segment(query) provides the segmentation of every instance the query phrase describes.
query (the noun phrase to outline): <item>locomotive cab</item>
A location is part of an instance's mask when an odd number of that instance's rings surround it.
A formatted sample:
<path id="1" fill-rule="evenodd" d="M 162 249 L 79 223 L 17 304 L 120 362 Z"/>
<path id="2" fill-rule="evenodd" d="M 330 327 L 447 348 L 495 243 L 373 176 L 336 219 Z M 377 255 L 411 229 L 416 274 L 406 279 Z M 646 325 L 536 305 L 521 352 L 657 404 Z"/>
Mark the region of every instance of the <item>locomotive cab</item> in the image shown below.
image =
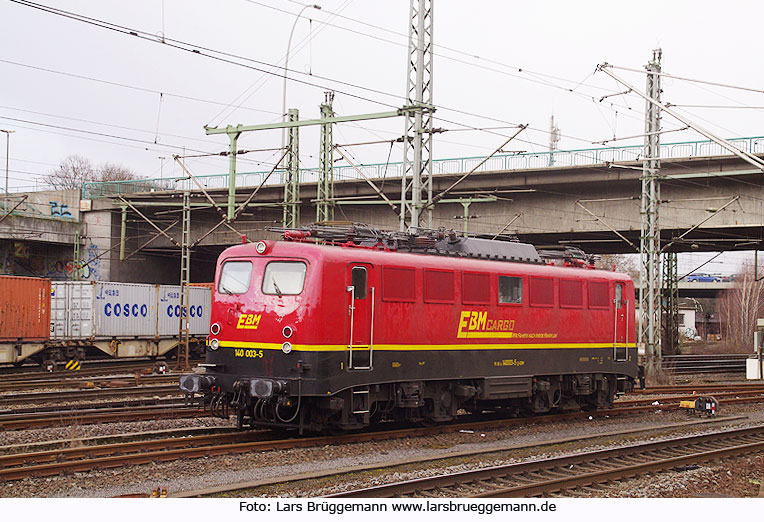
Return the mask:
<path id="1" fill-rule="evenodd" d="M 294 422 L 305 372 L 311 368 L 309 357 L 293 347 L 305 339 L 302 323 L 311 320 L 311 304 L 321 290 L 314 275 L 318 268 L 309 257 L 276 255 L 272 251 L 272 243 L 260 242 L 255 245 L 230 249 L 219 260 L 213 297 L 214 302 L 206 360 L 202 366 L 206 373 L 186 376 L 180 385 L 186 392 L 206 392 L 213 413 L 224 417 L 232 407 L 241 424 L 245 418 L 287 424 Z"/>

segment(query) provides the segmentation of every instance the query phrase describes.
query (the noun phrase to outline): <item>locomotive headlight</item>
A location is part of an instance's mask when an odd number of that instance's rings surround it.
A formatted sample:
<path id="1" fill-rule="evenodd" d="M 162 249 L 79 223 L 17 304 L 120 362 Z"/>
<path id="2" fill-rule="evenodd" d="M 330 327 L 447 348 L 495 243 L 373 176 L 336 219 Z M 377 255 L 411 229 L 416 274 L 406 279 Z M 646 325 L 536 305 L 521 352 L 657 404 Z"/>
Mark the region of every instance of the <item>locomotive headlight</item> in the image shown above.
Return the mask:
<path id="1" fill-rule="evenodd" d="M 218 335 L 220 332 L 221 327 L 219 323 L 213 323 L 210 328 L 210 332 L 214 335 Z"/>
<path id="2" fill-rule="evenodd" d="M 282 344 L 282 349 L 283 353 L 288 354 L 292 351 L 292 345 L 291 343 L 287 341 Z"/>
<path id="3" fill-rule="evenodd" d="M 217 339 L 212 339 L 209 344 L 210 349 L 214 351 L 218 349 L 219 347 L 219 340 Z"/>
<path id="4" fill-rule="evenodd" d="M 290 326 L 285 326 L 282 331 L 284 337 L 288 339 L 292 336 L 294 332 L 294 328 Z"/>
<path id="5" fill-rule="evenodd" d="M 267 248 L 266 242 L 260 241 L 256 243 L 255 248 L 257 253 L 262 255 L 263 254 L 264 254 Z"/>

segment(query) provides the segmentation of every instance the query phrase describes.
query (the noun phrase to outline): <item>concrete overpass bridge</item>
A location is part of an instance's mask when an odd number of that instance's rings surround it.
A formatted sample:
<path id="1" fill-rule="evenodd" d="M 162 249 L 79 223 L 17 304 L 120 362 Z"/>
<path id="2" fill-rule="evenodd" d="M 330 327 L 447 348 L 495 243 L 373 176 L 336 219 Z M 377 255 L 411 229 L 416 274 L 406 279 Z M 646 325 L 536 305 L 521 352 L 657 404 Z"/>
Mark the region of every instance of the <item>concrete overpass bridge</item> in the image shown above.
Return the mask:
<path id="1" fill-rule="evenodd" d="M 677 286 L 678 294 L 680 298 L 716 298 L 722 292 L 726 290 L 730 290 L 735 287 L 735 283 L 727 281 L 721 282 L 694 282 L 680 281 Z M 641 288 L 638 283 L 635 285 L 637 289 Z"/>
<path id="2" fill-rule="evenodd" d="M 538 245 L 571 244 L 593 253 L 636 253 L 639 245 L 642 146 L 539 153 L 507 154 L 493 157 L 434 207 L 434 226 L 494 234 L 502 230 L 517 234 L 521 240 Z M 281 225 L 284 188 L 276 171 L 230 227 L 224 225 L 208 232 L 221 222 L 228 196 L 228 175 L 198 176 L 194 182 L 188 178 L 141 179 L 123 182 L 89 183 L 83 188 L 82 238 L 98 257 L 100 278 L 129 281 L 174 281 L 178 279 L 178 249 L 159 229 L 172 238 L 180 238 L 180 209 L 183 190 L 191 193 L 192 242 L 197 242 L 192 263 L 192 280 L 211 280 L 216 256 L 227 246 L 241 242 L 241 234 L 251 238 L 265 237 L 264 227 Z M 758 249 L 764 235 L 764 173 L 709 141 L 662 144 L 661 228 L 663 240 L 674 252 Z M 398 229 L 398 211 L 401 188 L 401 164 L 377 164 L 358 167 L 340 166 L 335 167 L 335 220 L 343 222 L 362 222 L 389 229 Z M 434 161 L 433 193 L 438 194 L 484 158 L 461 158 Z M 316 170 L 301 170 L 300 211 L 302 224 L 315 221 Z M 236 203 L 241 205 L 262 181 L 266 173 L 239 173 L 236 179 Z M 755 154 L 764 154 L 764 137 L 731 139 L 736 146 Z M 220 209 L 214 208 L 195 182 L 201 184 Z M 371 180 L 393 205 L 383 200 L 367 180 Z"/>

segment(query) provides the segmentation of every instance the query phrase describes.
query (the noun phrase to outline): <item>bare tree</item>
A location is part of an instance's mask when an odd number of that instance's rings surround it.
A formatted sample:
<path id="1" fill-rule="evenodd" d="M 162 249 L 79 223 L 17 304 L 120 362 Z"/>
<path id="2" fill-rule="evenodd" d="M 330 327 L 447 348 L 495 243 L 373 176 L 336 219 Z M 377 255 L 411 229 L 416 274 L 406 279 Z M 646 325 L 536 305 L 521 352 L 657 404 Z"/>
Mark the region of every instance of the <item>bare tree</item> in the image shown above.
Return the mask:
<path id="1" fill-rule="evenodd" d="M 56 169 L 43 176 L 43 182 L 57 190 L 68 189 L 80 189 L 84 183 L 98 181 L 118 181 L 136 179 L 137 175 L 132 170 L 116 164 L 107 162 L 95 167 L 88 159 L 78 155 L 70 155 L 62 161 Z"/>
<path id="2" fill-rule="evenodd" d="M 722 335 L 727 345 L 738 350 L 745 350 L 751 343 L 756 326 L 756 319 L 764 315 L 764 280 L 755 281 L 753 266 L 747 265 L 736 279 L 734 288 L 725 291 L 720 298 L 718 309 L 720 318 Z"/>
<path id="3" fill-rule="evenodd" d="M 119 181 L 132 180 L 137 178 L 137 175 L 131 170 L 123 166 L 107 162 L 102 164 L 98 168 L 98 175 L 99 181 Z"/>
<path id="4" fill-rule="evenodd" d="M 96 177 L 96 170 L 88 159 L 78 155 L 70 155 L 62 161 L 56 169 L 43 176 L 42 181 L 57 190 L 80 188 L 84 182 L 94 181 Z"/>
<path id="5" fill-rule="evenodd" d="M 638 259 L 633 256 L 629 256 L 622 254 L 602 254 L 596 262 L 595 266 L 600 269 L 607 270 L 612 270 L 615 266 L 615 271 L 625 273 L 631 277 L 636 283 L 639 278 L 639 266 Z"/>

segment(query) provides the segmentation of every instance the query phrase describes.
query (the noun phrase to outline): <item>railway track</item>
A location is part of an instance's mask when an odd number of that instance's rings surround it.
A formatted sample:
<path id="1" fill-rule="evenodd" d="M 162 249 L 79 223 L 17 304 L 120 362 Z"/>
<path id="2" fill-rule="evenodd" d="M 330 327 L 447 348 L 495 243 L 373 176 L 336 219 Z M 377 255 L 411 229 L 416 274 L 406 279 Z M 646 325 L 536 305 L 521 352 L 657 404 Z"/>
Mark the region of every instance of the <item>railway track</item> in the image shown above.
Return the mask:
<path id="1" fill-rule="evenodd" d="M 407 497 L 434 497 L 449 496 L 482 498 L 493 497 L 527 497 L 571 492 L 577 488 L 583 488 L 642 475 L 729 457 L 764 452 L 764 426 L 708 434 L 697 435 L 544 459 L 388 484 L 330 495 L 330 498 Z"/>
<path id="2" fill-rule="evenodd" d="M 656 410 L 652 404 L 627 406 L 592 412 L 579 412 L 524 418 L 482 420 L 474 422 L 469 421 L 431 427 L 398 429 L 390 427 L 375 431 L 348 434 L 341 436 L 328 436 L 285 438 L 283 433 L 273 432 L 237 432 L 226 435 L 227 441 L 210 437 L 199 439 L 189 437 L 180 442 L 175 438 L 158 440 L 145 445 L 140 442 L 83 448 L 57 450 L 52 452 L 39 452 L 13 456 L 13 460 L 4 461 L 5 457 L 0 456 L 0 479 L 13 480 L 30 476 L 43 476 L 106 467 L 114 467 L 136 464 L 220 455 L 323 446 L 428 436 L 444 433 L 502 428 L 548 422 L 632 414 Z M 119 412 L 89 412 L 95 422 L 111 422 L 109 415 L 119 415 Z M 145 408 L 145 415 L 158 415 L 152 418 L 165 418 L 161 408 Z M 176 415 L 201 413 L 197 410 L 179 408 L 169 411 Z M 72 417 L 53 414 L 49 417 L 58 422 L 64 419 L 68 425 L 73 421 Z M 764 401 L 763 397 L 728 399 L 745 402 Z M 61 462 L 49 462 L 51 453 L 61 455 Z M 661 405 L 660 410 L 678 409 L 678 402 L 674 405 Z M 120 420 L 130 416 L 130 412 L 123 411 L 124 416 Z M 3 429 L 3 416 L 0 416 L 0 429 Z M 9 462 L 22 463 L 11 467 Z"/>
<path id="3" fill-rule="evenodd" d="M 122 371 L 152 367 L 155 361 L 148 358 L 137 358 L 131 360 L 105 359 L 95 359 L 82 362 L 83 367 L 77 372 L 112 371 L 119 368 Z M 45 370 L 40 366 L 32 363 L 22 366 L 4 365 L 0 365 L 0 378 L 4 378 L 10 376 L 19 377 L 37 375 L 50 375 L 51 373 Z M 171 362 L 167 361 L 169 367 Z"/>
<path id="4" fill-rule="evenodd" d="M 107 387 L 123 387 L 132 384 L 159 384 L 178 383 L 178 374 L 152 375 L 136 375 L 123 374 L 105 377 L 73 377 L 69 374 L 64 378 L 38 377 L 29 379 L 8 380 L 0 379 L 0 392 L 18 391 L 51 388 L 61 389 Z"/>
<path id="5" fill-rule="evenodd" d="M 0 396 L 0 409 L 4 406 L 23 404 L 38 404 L 43 403 L 47 405 L 69 402 L 86 402 L 107 399 L 174 395 L 176 402 L 182 394 L 177 384 L 170 384 L 166 385 L 157 385 L 120 388 L 93 389 L 66 391 L 24 393 Z"/>
<path id="6" fill-rule="evenodd" d="M 83 410 L 101 410 L 121 408 L 125 409 L 136 408 L 143 406 L 157 406 L 162 405 L 167 407 L 171 407 L 178 404 L 182 399 L 178 397 L 163 397 L 154 396 L 132 399 L 123 399 L 118 401 L 98 402 L 94 403 L 90 402 L 86 403 L 63 404 L 20 408 L 15 408 L 11 410 L 0 410 L 0 419 L 7 414 L 21 415 L 19 414 L 30 415 L 56 412 L 61 414 L 77 412 Z"/>
<path id="7" fill-rule="evenodd" d="M 741 392 L 748 391 L 764 391 L 764 382 L 759 381 L 757 382 L 749 382 L 710 384 L 688 384 L 660 386 L 654 386 L 643 389 L 636 389 L 630 392 L 629 395 L 653 395 L 671 393 L 709 393 L 729 391 L 737 391 Z"/>
<path id="8" fill-rule="evenodd" d="M 0 431 L 52 427 L 75 422 L 86 424 L 131 420 L 129 410 L 136 410 L 136 420 L 155 417 L 142 417 L 141 408 L 161 406 L 167 408 L 180 407 L 181 395 L 176 384 L 112 389 L 95 389 L 71 391 L 29 393 L 0 396 L 0 408 L 4 405 L 44 404 L 44 406 L 0 410 Z M 547 417 L 557 419 L 576 418 L 581 415 L 597 417 L 651 411 L 656 409 L 669 410 L 678 409 L 680 400 L 692 399 L 693 395 L 672 395 L 643 399 L 626 399 L 618 401 L 613 408 L 599 410 L 595 412 L 578 412 L 537 417 L 532 420 L 544 421 Z M 715 388 L 715 396 L 723 404 L 764 402 L 764 386 L 752 386 Z M 470 425 L 480 427 L 484 425 L 489 427 L 495 423 L 530 422 L 530 418 L 479 421 Z M 204 412 L 198 411 L 197 416 L 206 416 Z M 115 403 L 113 399 L 125 399 Z M 109 416 L 106 412 L 112 412 L 114 416 Z"/>
<path id="9" fill-rule="evenodd" d="M 178 362 L 174 360 L 154 360 L 146 358 L 138 358 L 129 360 L 111 359 L 84 360 L 80 369 L 75 371 L 60 371 L 51 373 L 35 365 L 19 367 L 7 366 L 0 366 L 0 381 L 8 379 L 21 379 L 25 378 L 57 375 L 66 376 L 92 376 L 107 375 L 114 372 L 123 373 L 150 370 L 154 368 L 157 362 L 164 362 L 168 370 L 174 370 Z M 205 360 L 202 359 L 188 361 L 192 368 Z"/>
<path id="10" fill-rule="evenodd" d="M 744 374 L 746 371 L 746 364 L 747 354 L 715 354 L 713 355 L 686 355 L 664 356 L 662 359 L 662 365 L 663 369 L 677 375 L 699 374 L 739 373 Z"/>
<path id="11" fill-rule="evenodd" d="M 175 404 L 161 404 L 154 406 L 125 406 L 101 408 L 48 411 L 33 413 L 15 413 L 11 410 L 0 414 L 0 431 L 43 428 L 116 422 L 133 422 L 137 421 L 208 416 L 208 413 L 176 402 Z"/>

